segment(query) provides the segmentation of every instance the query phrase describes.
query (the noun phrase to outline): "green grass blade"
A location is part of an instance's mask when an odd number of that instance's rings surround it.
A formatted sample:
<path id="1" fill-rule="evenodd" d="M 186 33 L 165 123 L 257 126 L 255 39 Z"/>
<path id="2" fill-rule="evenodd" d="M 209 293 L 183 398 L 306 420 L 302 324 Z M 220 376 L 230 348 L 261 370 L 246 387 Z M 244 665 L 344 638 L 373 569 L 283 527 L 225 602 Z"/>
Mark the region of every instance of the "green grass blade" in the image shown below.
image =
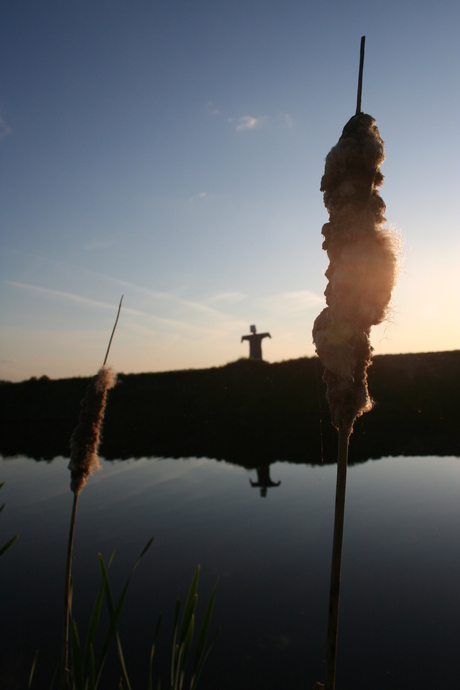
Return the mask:
<path id="1" fill-rule="evenodd" d="M 184 681 L 185 669 L 187 662 L 193 637 L 194 631 L 194 623 L 195 617 L 193 613 L 190 622 L 189 627 L 186 634 L 182 647 L 181 654 L 181 662 L 179 670 L 179 690 L 181 690 Z"/>
<path id="2" fill-rule="evenodd" d="M 197 600 L 197 589 L 200 570 L 200 566 L 198 566 L 193 577 L 188 594 L 181 625 L 179 630 L 179 622 L 180 600 L 176 599 L 176 606 L 174 620 L 174 631 L 172 657 L 171 682 L 171 686 L 173 690 L 178 690 L 181 671 L 184 665 L 183 657 L 184 647 L 184 643 L 190 628 L 190 624 L 196 608 Z"/>
<path id="3" fill-rule="evenodd" d="M 149 679 L 148 690 L 153 690 L 153 679 L 152 670 L 154 654 L 155 650 L 156 642 L 158 636 L 162 618 L 161 613 L 158 618 L 154 634 L 150 657 L 149 672 Z"/>
<path id="4" fill-rule="evenodd" d="M 29 679 L 29 681 L 28 688 L 32 687 L 31 686 L 34 673 L 38 657 L 38 649 L 35 653 L 31 668 Z"/>
<path id="5" fill-rule="evenodd" d="M 175 609 L 173 623 L 173 636 L 172 643 L 171 666 L 171 687 L 175 686 L 174 685 L 175 673 L 176 664 L 178 653 L 179 648 L 176 642 L 178 630 L 178 625 L 180 612 L 181 602 L 177 597 L 175 605 Z"/>
<path id="6" fill-rule="evenodd" d="M 81 650 L 77 628 L 75 621 L 72 618 L 70 625 L 72 660 L 72 670 L 73 678 L 76 690 L 83 690 L 83 670 L 81 656 Z"/>
<path id="7" fill-rule="evenodd" d="M 190 690 L 196 690 L 197 685 L 203 668 L 206 661 L 215 643 L 220 632 L 220 629 L 218 629 L 207 649 L 204 655 L 201 660 L 196 672 L 192 678 L 190 685 Z"/>
<path id="8" fill-rule="evenodd" d="M 176 658 L 174 678 L 172 685 L 172 690 L 178 690 L 178 685 L 181 665 L 182 653 L 183 647 L 179 647 L 179 645 L 176 645 Z"/>
<path id="9" fill-rule="evenodd" d="M 85 667 L 85 676 L 87 679 L 88 686 L 88 690 L 95 690 L 96 688 L 95 660 L 94 653 L 94 648 L 92 642 L 89 647 L 89 652 L 88 665 L 87 670 Z"/>
<path id="10" fill-rule="evenodd" d="M 137 566 L 142 558 L 150 547 L 154 540 L 155 536 L 152 536 L 151 538 L 146 545 L 140 555 L 133 568 L 133 572 Z"/>
<path id="11" fill-rule="evenodd" d="M 96 686 L 98 685 L 102 669 L 112 637 L 115 637 L 120 661 L 128 688 L 128 690 L 132 690 L 127 673 L 121 643 L 117 629 L 117 624 L 130 582 L 132 576 L 136 568 L 154 540 L 153 536 L 147 543 L 134 565 L 130 574 L 126 582 L 116 606 L 114 605 L 108 578 L 108 573 L 102 555 L 99 553 L 99 563 L 103 581 L 103 587 L 105 594 L 110 617 L 110 625 L 104 640 L 99 658 Z M 112 554 L 109 564 L 110 567 L 114 554 Z"/>
<path id="12" fill-rule="evenodd" d="M 181 600 L 177 597 L 176 599 L 174 616 L 173 623 L 174 635 L 175 635 L 178 629 L 178 624 L 180 612 L 181 602 Z"/>
<path id="13" fill-rule="evenodd" d="M 216 583 L 210 597 L 205 613 L 202 625 L 200 630 L 196 652 L 192 672 L 192 679 L 199 667 L 202 660 L 209 631 L 210 624 L 216 596 L 217 586 L 218 583 Z"/>
<path id="14" fill-rule="evenodd" d="M 16 535 L 10 539 L 0 550 L 0 556 L 4 554 L 14 543 L 17 539 L 18 539 L 19 535 Z"/>
<path id="15" fill-rule="evenodd" d="M 200 565 L 197 568 L 190 587 L 187 599 L 182 623 L 179 638 L 179 645 L 182 645 L 189 628 L 191 618 L 195 611 L 198 597 L 196 591 L 197 589 L 200 571 Z"/>
<path id="16" fill-rule="evenodd" d="M 116 608 L 114 607 L 113 600 L 108 579 L 108 573 L 103 559 L 101 554 L 99 554 L 99 563 L 102 575 L 105 595 L 110 617 L 110 621 L 109 628 L 104 639 L 99 657 L 97 677 L 96 686 L 99 682 L 101 673 L 112 637 L 118 637 L 117 632 L 117 623 L 127 588 L 126 584 Z M 128 679 L 126 678 L 129 689 L 130 687 Z M 121 643 L 119 646 L 119 651 L 121 648 Z M 124 661 L 123 659 L 122 666 L 123 667 Z"/>
<path id="17" fill-rule="evenodd" d="M 2 512 L 6 504 L 4 502 L 0 508 L 0 513 Z"/>
<path id="18" fill-rule="evenodd" d="M 94 664 L 94 645 L 98 627 L 105 585 L 105 581 L 103 581 L 98 591 L 91 615 L 91 617 L 86 640 L 84 658 L 84 670 L 85 676 L 88 676 L 92 656 Z"/>
<path id="19" fill-rule="evenodd" d="M 134 572 L 143 557 L 153 542 L 154 538 L 153 536 L 146 545 L 135 563 L 123 589 L 116 606 L 114 607 L 106 568 L 101 555 L 99 555 L 101 570 L 105 579 L 105 586 L 104 588 L 111 621 L 107 637 L 107 649 L 112 636 L 115 636 L 120 660 L 128 689 L 131 690 L 131 686 L 129 680 L 124 659 L 121 643 L 117 630 L 117 624 L 130 582 Z M 106 650 L 104 656 L 108 652 Z"/>
<path id="20" fill-rule="evenodd" d="M 172 651 L 171 674 L 171 689 L 174 690 L 176 683 L 176 670 L 177 662 L 179 655 L 179 647 L 177 644 L 173 644 Z"/>

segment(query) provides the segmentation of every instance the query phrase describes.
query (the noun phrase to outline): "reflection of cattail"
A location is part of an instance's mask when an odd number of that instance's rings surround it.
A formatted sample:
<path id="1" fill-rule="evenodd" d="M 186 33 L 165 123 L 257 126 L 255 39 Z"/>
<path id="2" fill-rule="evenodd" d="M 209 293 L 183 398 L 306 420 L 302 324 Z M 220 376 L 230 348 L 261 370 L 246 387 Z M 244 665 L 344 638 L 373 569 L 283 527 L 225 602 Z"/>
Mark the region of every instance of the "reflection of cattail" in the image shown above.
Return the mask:
<path id="1" fill-rule="evenodd" d="M 97 454 L 100 440 L 101 428 L 105 410 L 107 391 L 115 385 L 116 376 L 111 368 L 103 366 L 89 384 L 84 398 L 81 403 L 79 422 L 71 437 L 70 444 L 71 453 L 68 467 L 71 471 L 71 489 L 77 496 L 85 485 L 88 475 L 101 468 Z"/>
<path id="2" fill-rule="evenodd" d="M 383 228 L 385 205 L 377 190 L 383 181 L 383 176 L 379 169 L 384 159 L 384 146 L 374 119 L 369 115 L 358 113 L 348 122 L 337 145 L 328 154 L 321 186 L 330 218 L 321 231 L 325 238 L 323 245 L 331 261 L 325 275 L 329 280 L 325 293 L 327 306 L 316 319 L 313 329 L 313 337 L 317 352 L 325 368 L 324 379 L 327 385 L 327 394 L 334 425 L 349 434 L 355 418 L 372 408 L 367 386 L 367 369 L 370 363 L 372 351 L 369 340 L 370 327 L 383 321 L 391 295 L 396 273 L 396 258 L 393 236 Z"/>

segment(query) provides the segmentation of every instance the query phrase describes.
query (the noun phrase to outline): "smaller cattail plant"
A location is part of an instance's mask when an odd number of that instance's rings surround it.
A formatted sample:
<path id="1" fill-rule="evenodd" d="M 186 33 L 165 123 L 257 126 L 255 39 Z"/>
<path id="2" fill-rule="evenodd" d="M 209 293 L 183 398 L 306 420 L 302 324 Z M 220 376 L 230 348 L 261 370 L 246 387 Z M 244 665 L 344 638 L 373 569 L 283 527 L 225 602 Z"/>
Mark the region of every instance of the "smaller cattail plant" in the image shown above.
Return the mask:
<path id="1" fill-rule="evenodd" d="M 153 542 L 153 537 L 149 540 L 132 570 L 117 602 L 112 597 L 107 568 L 101 554 L 99 554 L 99 563 L 102 579 L 92 612 L 84 650 L 80 643 L 76 623 L 73 617 L 69 626 L 71 594 L 71 562 L 78 498 L 90 474 L 100 468 L 98 452 L 108 390 L 115 385 L 116 377 L 112 370 L 105 366 L 121 309 L 122 296 L 103 366 L 89 384 L 81 404 L 79 422 L 72 434 L 70 442 L 71 455 L 68 467 L 71 472 L 71 490 L 74 494 L 67 557 L 60 676 L 60 690 L 69 690 L 71 673 L 68 667 L 69 647 L 69 627 L 72 650 L 72 690 L 97 690 L 111 640 L 115 638 L 119 657 L 127 690 L 131 689 L 117 627 L 117 623 L 134 570 Z M 195 625 L 195 614 L 198 598 L 197 589 L 200 567 L 198 566 L 191 584 L 181 623 L 180 618 L 181 601 L 177 598 L 174 615 L 174 634 L 172 643 L 171 676 L 171 690 L 182 690 L 194 637 Z M 209 600 L 198 636 L 193 664 L 189 680 L 189 690 L 196 690 L 202 669 L 213 643 L 208 646 L 208 635 L 216 593 L 216 586 Z M 96 663 L 94 648 L 104 593 L 107 602 L 110 623 L 101 647 L 99 657 Z M 149 681 L 148 687 L 153 689 L 152 663 L 161 621 L 161 614 L 157 622 L 150 658 Z M 159 679 L 157 687 L 161 687 Z"/>
<path id="2" fill-rule="evenodd" d="M 108 390 L 116 384 L 116 376 L 111 368 L 105 366 L 120 313 L 123 297 L 122 295 L 103 365 L 88 385 L 85 396 L 81 402 L 81 406 L 78 425 L 73 431 L 70 442 L 70 461 L 68 467 L 71 472 L 71 487 L 74 497 L 69 536 L 66 570 L 65 595 L 64 602 L 64 616 L 61 657 L 61 690 L 69 688 L 68 652 L 71 579 L 71 563 L 78 498 L 90 474 L 100 468 L 98 453 L 99 446 Z"/>

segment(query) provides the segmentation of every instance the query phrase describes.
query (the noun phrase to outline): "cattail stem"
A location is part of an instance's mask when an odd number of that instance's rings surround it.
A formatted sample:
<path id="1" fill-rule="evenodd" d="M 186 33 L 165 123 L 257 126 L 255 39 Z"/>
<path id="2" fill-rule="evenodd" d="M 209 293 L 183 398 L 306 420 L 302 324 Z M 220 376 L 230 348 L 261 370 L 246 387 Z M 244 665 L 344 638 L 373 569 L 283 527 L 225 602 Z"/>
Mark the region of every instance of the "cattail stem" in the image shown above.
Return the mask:
<path id="1" fill-rule="evenodd" d="M 339 607 L 343 537 L 346 484 L 349 437 L 351 431 L 339 429 L 339 436 L 336 493 L 334 526 L 330 590 L 327 641 L 325 690 L 335 690 L 335 684 Z"/>
<path id="2" fill-rule="evenodd" d="M 117 325 L 121 309 L 123 299 L 124 295 L 123 294 L 120 300 L 120 301 L 116 319 L 112 332 L 109 342 L 106 354 L 104 359 L 103 366 L 106 364 L 108 357 L 111 345 Z"/>
<path id="3" fill-rule="evenodd" d="M 358 85 L 357 100 L 356 115 L 360 114 L 361 112 L 362 85 L 363 77 L 364 53 L 365 49 L 365 36 L 361 36 L 360 53 L 360 61 L 359 70 Z"/>
<path id="4" fill-rule="evenodd" d="M 71 566 L 76 516 L 78 499 L 79 493 L 75 493 L 73 504 L 68 544 L 66 570 L 64 604 L 64 616 L 62 638 L 61 663 L 61 679 L 60 684 L 61 690 L 67 690 L 70 686 L 68 663 L 68 650 L 69 628 L 70 602 Z"/>

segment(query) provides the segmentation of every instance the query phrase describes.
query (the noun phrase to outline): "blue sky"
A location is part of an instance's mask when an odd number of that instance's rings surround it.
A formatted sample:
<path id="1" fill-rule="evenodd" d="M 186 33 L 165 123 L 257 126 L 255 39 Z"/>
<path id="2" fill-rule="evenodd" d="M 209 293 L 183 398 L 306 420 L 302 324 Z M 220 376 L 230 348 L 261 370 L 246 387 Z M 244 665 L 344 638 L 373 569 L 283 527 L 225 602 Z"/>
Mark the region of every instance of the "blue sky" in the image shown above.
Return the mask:
<path id="1" fill-rule="evenodd" d="M 217 366 L 249 354 L 240 339 L 253 323 L 273 336 L 264 342 L 264 358 L 271 362 L 314 354 L 310 329 L 324 302 L 326 256 L 321 249 L 321 228 L 327 217 L 319 187 L 326 155 L 355 111 L 360 38 L 367 35 L 362 108 L 376 118 L 386 146 L 382 195 L 387 205 L 387 223 L 398 230 L 402 238 L 401 272 L 388 322 L 371 332 L 376 354 L 458 349 L 460 341 L 459 235 L 458 231 L 460 84 L 460 6 L 457 0 L 389 2 L 266 0 L 46 1 L 5 0 L 0 29 L 0 379 L 17 380 L 45 374 L 53 378 L 92 374 L 102 361 L 122 293 L 125 299 L 109 362 L 123 373 Z"/>

